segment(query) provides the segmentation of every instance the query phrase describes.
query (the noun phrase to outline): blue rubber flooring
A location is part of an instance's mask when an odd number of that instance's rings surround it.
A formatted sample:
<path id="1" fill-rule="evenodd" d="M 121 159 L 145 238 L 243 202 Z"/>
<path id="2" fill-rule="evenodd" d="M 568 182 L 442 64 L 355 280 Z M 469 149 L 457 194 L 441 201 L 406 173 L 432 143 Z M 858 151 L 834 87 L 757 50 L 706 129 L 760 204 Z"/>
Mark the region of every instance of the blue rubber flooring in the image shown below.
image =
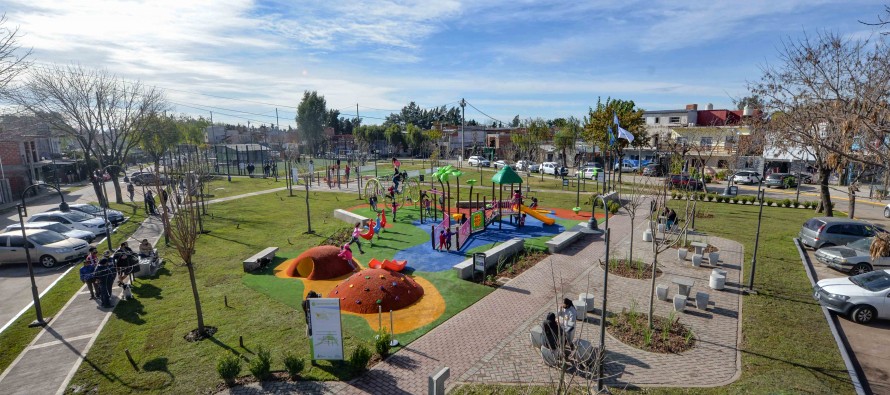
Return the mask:
<path id="1" fill-rule="evenodd" d="M 449 270 L 455 265 L 466 259 L 465 252 L 479 246 L 505 241 L 514 238 L 527 238 L 545 236 L 553 236 L 564 231 L 566 229 L 557 223 L 553 225 L 544 225 L 540 220 L 527 216 L 526 225 L 520 229 L 506 221 L 501 222 L 502 229 L 498 229 L 498 222 L 494 222 L 485 230 L 474 234 L 470 236 L 465 246 L 461 246 L 461 251 L 452 250 L 447 252 L 434 250 L 431 243 L 427 242 L 401 251 L 395 254 L 395 260 L 407 260 L 406 269 L 422 271 L 442 271 Z M 422 226 L 419 221 L 415 221 L 414 225 L 422 228 L 424 232 L 429 233 L 430 227 L 433 223 L 428 221 Z M 556 218 L 551 213 L 547 217 Z"/>

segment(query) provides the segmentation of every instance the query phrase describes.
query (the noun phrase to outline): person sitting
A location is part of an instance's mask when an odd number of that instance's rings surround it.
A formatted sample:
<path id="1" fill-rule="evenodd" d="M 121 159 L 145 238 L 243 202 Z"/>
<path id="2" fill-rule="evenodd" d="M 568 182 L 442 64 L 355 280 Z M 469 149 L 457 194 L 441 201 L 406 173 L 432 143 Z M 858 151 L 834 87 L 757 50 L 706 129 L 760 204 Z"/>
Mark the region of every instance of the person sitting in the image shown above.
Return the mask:
<path id="1" fill-rule="evenodd" d="M 674 227 L 673 226 L 676 221 L 677 216 L 676 212 L 672 209 L 669 208 L 668 211 L 667 215 L 667 219 L 666 230 L 670 230 Z"/>
<path id="2" fill-rule="evenodd" d="M 154 255 L 154 249 L 147 239 L 143 239 L 139 246 L 139 255 L 143 257 L 148 257 Z"/>
<path id="3" fill-rule="evenodd" d="M 562 327 L 566 334 L 566 338 L 570 340 L 573 339 L 574 330 L 577 317 L 577 311 L 570 299 L 564 297 L 563 306 L 560 313 L 562 320 Z"/>
<path id="4" fill-rule="evenodd" d="M 544 347 L 556 351 L 565 349 L 566 339 L 566 335 L 562 328 L 556 320 L 556 315 L 551 312 L 547 316 L 542 325 L 544 337 Z M 560 355 L 560 353 L 556 353 L 555 355 Z"/>

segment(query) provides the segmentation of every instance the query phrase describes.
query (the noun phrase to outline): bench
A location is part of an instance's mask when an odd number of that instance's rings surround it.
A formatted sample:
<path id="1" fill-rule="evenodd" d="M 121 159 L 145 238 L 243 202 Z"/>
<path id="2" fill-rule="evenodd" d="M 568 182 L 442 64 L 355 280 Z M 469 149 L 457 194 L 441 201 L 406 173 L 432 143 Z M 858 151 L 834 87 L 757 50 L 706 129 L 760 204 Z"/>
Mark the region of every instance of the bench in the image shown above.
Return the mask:
<path id="1" fill-rule="evenodd" d="M 268 247 L 248 258 L 243 261 L 243 268 L 244 272 L 249 272 L 260 268 L 265 260 L 267 263 L 271 262 L 279 248 L 277 247 Z"/>
<path id="2" fill-rule="evenodd" d="M 503 259 L 505 259 L 519 252 L 524 250 L 524 239 L 515 238 L 504 242 L 486 251 L 485 266 L 486 270 L 497 265 Z M 464 261 L 452 267 L 457 273 L 459 278 L 464 279 L 471 279 L 474 271 L 473 258 Z"/>
<path id="3" fill-rule="evenodd" d="M 545 243 L 548 248 L 549 252 L 552 254 L 557 252 L 568 246 L 581 237 L 582 233 L 578 231 L 573 231 L 569 230 L 561 233 Z"/>
<path id="4" fill-rule="evenodd" d="M 357 223 L 361 223 L 364 227 L 370 219 L 359 215 L 345 210 L 340 209 L 336 209 L 334 212 L 334 217 L 348 223 L 353 226 Z"/>

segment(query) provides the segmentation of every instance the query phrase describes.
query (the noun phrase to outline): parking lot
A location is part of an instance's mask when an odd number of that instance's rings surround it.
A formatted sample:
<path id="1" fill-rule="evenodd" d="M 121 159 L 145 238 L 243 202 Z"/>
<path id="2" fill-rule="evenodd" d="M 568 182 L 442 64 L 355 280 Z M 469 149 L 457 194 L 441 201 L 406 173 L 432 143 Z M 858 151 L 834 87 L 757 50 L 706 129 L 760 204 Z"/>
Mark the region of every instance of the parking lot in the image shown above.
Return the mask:
<path id="1" fill-rule="evenodd" d="M 845 337 L 849 345 L 849 351 L 861 368 L 865 376 L 865 380 L 874 394 L 890 394 L 890 320 L 879 320 L 866 326 L 852 322 L 846 317 L 838 317 L 840 335 Z M 814 251 L 807 249 L 806 253 L 813 264 L 817 278 L 816 281 L 830 278 L 845 277 L 846 274 L 835 270 L 817 261 L 814 255 Z"/>

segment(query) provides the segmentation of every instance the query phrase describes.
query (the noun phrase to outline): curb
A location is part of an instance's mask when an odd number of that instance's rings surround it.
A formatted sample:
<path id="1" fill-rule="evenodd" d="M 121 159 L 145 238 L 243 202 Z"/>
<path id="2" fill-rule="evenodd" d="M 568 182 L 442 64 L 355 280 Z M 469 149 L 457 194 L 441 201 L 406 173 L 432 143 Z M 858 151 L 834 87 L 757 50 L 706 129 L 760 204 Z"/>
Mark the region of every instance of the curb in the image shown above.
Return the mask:
<path id="1" fill-rule="evenodd" d="M 824 307 L 820 303 L 820 307 L 824 315 L 843 359 L 852 383 L 857 394 L 862 395 L 871 393 L 867 381 L 861 379 L 864 375 L 859 364 L 855 359 L 855 355 L 851 356 L 847 342 L 842 329 L 838 327 L 837 316 L 831 313 Z M 815 274 L 812 263 L 807 255 L 804 251 L 799 239 L 795 237 L 793 240 L 801 258 L 801 260 L 812 286 L 815 286 Z"/>

